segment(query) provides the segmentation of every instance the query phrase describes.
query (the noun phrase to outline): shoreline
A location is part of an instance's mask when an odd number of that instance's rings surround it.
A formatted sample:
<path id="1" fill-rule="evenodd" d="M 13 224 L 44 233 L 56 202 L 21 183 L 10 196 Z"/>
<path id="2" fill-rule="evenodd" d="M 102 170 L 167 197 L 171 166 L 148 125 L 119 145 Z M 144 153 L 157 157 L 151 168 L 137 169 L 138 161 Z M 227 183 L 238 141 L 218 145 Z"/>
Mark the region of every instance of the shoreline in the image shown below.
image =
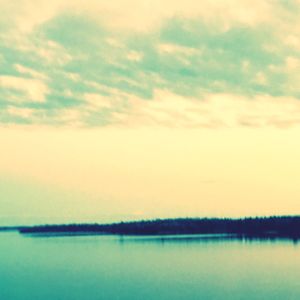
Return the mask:
<path id="1" fill-rule="evenodd" d="M 22 234 L 62 234 L 85 235 L 114 235 L 135 236 L 184 235 L 209 234 L 214 235 L 219 234 L 230 235 L 237 235 L 246 237 L 269 238 L 275 237 L 280 238 L 289 238 L 296 239 L 300 238 L 300 216 L 278 216 L 274 217 L 264 217 L 236 219 L 222 218 L 191 218 L 169 219 L 143 220 L 139 221 L 123 222 L 108 224 L 63 224 L 49 225 L 27 226 L 13 227 Z"/>

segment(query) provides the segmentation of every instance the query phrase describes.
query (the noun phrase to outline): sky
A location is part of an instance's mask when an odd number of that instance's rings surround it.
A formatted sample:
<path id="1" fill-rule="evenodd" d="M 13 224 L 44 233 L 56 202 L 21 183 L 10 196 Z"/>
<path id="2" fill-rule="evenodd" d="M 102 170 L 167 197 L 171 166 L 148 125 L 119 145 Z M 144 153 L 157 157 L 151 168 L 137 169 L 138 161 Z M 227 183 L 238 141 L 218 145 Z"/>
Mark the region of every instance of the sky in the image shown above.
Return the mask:
<path id="1" fill-rule="evenodd" d="M 109 0 L 52 0 L 0 0 L 0 225 L 76 222 L 109 222 L 123 220 L 176 217 L 229 217 L 300 214 L 300 84 L 300 0 L 251 1 L 245 0 L 177 0 Z"/>

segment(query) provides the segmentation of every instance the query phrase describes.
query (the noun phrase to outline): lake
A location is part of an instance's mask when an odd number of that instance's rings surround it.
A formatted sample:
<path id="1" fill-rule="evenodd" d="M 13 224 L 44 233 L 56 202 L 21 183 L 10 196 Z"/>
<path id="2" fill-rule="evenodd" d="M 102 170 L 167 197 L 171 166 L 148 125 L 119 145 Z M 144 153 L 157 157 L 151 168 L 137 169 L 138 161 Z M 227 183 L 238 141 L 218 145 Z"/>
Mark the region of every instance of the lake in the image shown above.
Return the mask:
<path id="1" fill-rule="evenodd" d="M 0 237 L 0 300 L 40 300 L 123 299 L 186 299 L 300 299 L 300 244 L 287 240 L 242 240 L 232 238 L 207 236 L 131 237 L 109 236 L 42 236 L 38 237 L 24 236 L 16 232 L 1 232 Z"/>

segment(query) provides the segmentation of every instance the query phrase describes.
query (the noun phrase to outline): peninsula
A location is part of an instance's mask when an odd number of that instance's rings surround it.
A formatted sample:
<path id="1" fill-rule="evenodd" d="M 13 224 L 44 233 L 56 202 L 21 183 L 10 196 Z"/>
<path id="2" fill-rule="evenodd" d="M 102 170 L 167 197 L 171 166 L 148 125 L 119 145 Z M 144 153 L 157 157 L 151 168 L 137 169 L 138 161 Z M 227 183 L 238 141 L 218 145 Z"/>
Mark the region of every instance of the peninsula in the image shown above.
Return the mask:
<path id="1" fill-rule="evenodd" d="M 228 218 L 190 218 L 162 219 L 135 221 L 106 224 L 72 224 L 44 225 L 24 227 L 18 227 L 19 232 L 23 234 L 106 234 L 129 235 L 171 235 L 194 234 L 231 234 L 250 237 L 267 237 L 290 238 L 296 239 L 300 238 L 300 216 L 274 216 L 272 217 L 262 217 L 234 219 Z"/>

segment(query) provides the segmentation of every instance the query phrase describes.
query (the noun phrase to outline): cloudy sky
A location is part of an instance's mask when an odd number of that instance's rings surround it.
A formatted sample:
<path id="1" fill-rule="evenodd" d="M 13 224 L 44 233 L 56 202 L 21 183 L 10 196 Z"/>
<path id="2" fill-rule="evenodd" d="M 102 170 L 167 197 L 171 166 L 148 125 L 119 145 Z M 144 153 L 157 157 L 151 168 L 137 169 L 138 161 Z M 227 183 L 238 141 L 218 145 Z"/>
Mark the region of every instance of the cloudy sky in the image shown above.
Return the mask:
<path id="1" fill-rule="evenodd" d="M 255 1 L 241 0 L 177 0 L 110 0 L 52 0 L 0 0 L 0 224 L 84 221 L 108 221 L 160 217 L 193 216 L 238 216 L 300 213 L 300 21 L 300 0 Z"/>

